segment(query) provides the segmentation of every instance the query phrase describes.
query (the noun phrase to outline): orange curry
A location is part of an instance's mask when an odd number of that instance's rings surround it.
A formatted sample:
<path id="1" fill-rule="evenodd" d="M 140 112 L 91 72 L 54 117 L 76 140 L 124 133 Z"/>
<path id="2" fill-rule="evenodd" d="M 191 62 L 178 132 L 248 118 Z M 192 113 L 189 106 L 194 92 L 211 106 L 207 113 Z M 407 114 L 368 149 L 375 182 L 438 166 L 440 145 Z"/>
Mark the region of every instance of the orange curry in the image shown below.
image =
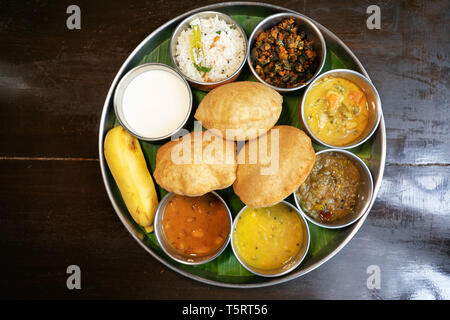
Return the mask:
<path id="1" fill-rule="evenodd" d="M 228 212 L 224 204 L 213 194 L 209 193 L 199 197 L 191 197 L 176 195 L 169 201 L 165 209 L 162 222 L 165 235 L 169 243 L 179 252 L 183 254 L 199 256 L 207 255 L 215 251 L 222 246 L 228 237 L 230 230 L 230 220 Z"/>

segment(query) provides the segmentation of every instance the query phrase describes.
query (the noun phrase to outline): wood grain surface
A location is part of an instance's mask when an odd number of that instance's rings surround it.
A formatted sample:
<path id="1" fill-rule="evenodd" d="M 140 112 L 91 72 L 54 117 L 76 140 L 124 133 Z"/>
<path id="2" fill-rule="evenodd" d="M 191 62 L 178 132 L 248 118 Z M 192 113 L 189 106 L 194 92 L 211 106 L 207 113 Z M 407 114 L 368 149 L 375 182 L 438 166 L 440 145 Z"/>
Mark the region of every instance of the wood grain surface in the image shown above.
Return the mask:
<path id="1" fill-rule="evenodd" d="M 450 299 L 450 219 L 449 70 L 449 6 L 446 0 L 436 1 L 275 1 L 271 2 L 306 14 L 325 26 L 345 42 L 364 65 L 381 96 L 387 131 L 387 165 L 378 198 L 363 226 L 345 248 L 329 261 L 311 273 L 284 284 L 266 288 L 245 290 L 227 289 L 205 285 L 186 278 L 168 269 L 147 254 L 132 238 L 118 219 L 107 197 L 99 168 L 97 142 L 100 116 L 105 98 L 115 74 L 132 50 L 150 33 L 163 23 L 185 12 L 215 2 L 210 0 L 113 2 L 103 1 L 76 1 L 82 13 L 81 30 L 70 31 L 66 27 L 68 1 L 4 1 L 0 2 L 0 173 L 0 232 L 3 257 L 0 267 L 0 298 L 98 298 L 131 299 L 135 298 L 178 299 Z M 72 264 L 79 265 L 82 271 L 82 290 L 66 289 L 66 267 Z M 366 9 L 372 3 L 381 7 L 381 30 L 366 29 Z M 381 271 L 381 289 L 368 289 L 367 282 L 369 265 L 378 265 Z"/>

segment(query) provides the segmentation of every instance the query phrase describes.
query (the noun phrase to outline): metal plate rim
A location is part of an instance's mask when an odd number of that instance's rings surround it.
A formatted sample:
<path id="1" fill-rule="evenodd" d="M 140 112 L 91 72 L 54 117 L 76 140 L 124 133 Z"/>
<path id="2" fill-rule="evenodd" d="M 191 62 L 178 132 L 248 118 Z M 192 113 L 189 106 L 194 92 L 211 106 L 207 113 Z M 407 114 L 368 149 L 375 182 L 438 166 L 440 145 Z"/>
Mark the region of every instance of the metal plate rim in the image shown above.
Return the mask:
<path id="1" fill-rule="evenodd" d="M 298 15 L 298 12 L 284 7 L 266 3 L 256 2 L 246 2 L 239 1 L 235 2 L 227 2 L 209 5 L 194 9 L 176 17 L 165 23 L 156 29 L 142 41 L 132 52 L 121 66 L 114 79 L 109 90 L 103 107 L 99 125 L 99 139 L 98 143 L 99 151 L 99 163 L 103 181 L 110 201 L 117 215 L 127 230 L 138 243 L 142 247 L 163 265 L 180 274 L 191 279 L 207 284 L 221 287 L 234 288 L 258 288 L 270 286 L 283 283 L 297 278 L 308 273 L 317 268 L 333 257 L 351 240 L 362 225 L 367 217 L 374 203 L 379 190 L 384 172 L 386 156 L 386 133 L 383 112 L 381 118 L 378 129 L 380 132 L 381 149 L 379 170 L 376 179 L 372 201 L 366 212 L 355 224 L 352 231 L 347 236 L 334 250 L 321 260 L 301 271 L 291 273 L 280 278 L 276 278 L 266 282 L 246 284 L 241 284 L 227 283 L 211 280 L 201 277 L 180 269 L 169 263 L 159 256 L 146 246 L 126 221 L 125 217 L 118 206 L 108 183 L 107 174 L 107 167 L 103 152 L 103 144 L 105 133 L 105 125 L 110 103 L 116 86 L 126 67 L 136 54 L 149 41 L 157 34 L 173 23 L 199 11 L 210 10 L 215 10 L 226 7 L 233 6 L 247 6 L 264 7 L 269 9 L 294 13 Z M 367 72 L 358 59 L 345 43 L 325 27 L 313 19 L 310 18 L 327 36 L 332 38 L 337 43 L 346 51 L 368 79 L 371 80 Z"/>

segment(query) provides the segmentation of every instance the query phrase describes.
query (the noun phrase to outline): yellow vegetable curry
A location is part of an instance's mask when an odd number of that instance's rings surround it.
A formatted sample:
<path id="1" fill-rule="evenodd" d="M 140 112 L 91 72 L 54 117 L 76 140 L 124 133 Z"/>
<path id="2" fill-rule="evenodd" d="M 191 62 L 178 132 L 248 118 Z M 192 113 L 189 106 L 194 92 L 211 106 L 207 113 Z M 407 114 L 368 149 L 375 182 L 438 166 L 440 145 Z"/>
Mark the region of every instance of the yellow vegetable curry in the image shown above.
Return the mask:
<path id="1" fill-rule="evenodd" d="M 342 146 L 350 144 L 358 138 L 364 131 L 368 123 L 369 111 L 366 97 L 363 91 L 355 84 L 347 79 L 331 77 L 325 77 L 314 84 L 306 97 L 304 114 L 307 123 L 310 129 L 317 138 L 326 143 L 335 146 Z"/>

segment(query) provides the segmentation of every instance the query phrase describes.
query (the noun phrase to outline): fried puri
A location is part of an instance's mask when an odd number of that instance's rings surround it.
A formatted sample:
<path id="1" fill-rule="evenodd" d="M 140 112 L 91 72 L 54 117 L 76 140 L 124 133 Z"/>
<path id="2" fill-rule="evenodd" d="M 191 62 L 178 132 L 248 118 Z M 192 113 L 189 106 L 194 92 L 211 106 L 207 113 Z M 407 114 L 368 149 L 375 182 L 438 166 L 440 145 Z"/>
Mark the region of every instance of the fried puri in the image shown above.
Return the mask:
<path id="1" fill-rule="evenodd" d="M 237 167 L 236 158 L 236 147 L 234 141 L 227 141 L 218 136 L 208 131 L 204 132 L 192 132 L 182 137 L 176 141 L 171 141 L 161 146 L 157 153 L 156 160 L 156 167 L 154 173 L 154 177 L 156 181 L 160 186 L 168 191 L 181 195 L 192 196 L 199 196 L 214 190 L 226 188 L 232 185 L 236 178 L 236 171 Z"/>
<path id="2" fill-rule="evenodd" d="M 261 83 L 248 81 L 243 81 L 226 84 L 216 88 L 209 92 L 201 102 L 195 114 L 195 118 L 200 121 L 205 128 L 219 130 L 222 136 L 228 140 L 243 141 L 254 138 L 265 133 L 273 127 L 279 118 L 281 113 L 283 99 L 281 95 L 273 89 Z"/>
<path id="3" fill-rule="evenodd" d="M 314 164 L 315 158 L 315 153 L 309 137 L 301 130 L 291 126 L 283 126 L 274 126 L 266 135 L 261 136 L 257 139 L 246 142 L 245 146 L 240 151 L 237 158 L 238 164 L 237 173 L 237 177 L 233 185 L 234 192 L 238 195 L 242 202 L 254 208 L 267 207 L 278 203 L 287 197 L 292 193 L 302 184 L 309 174 Z"/>

